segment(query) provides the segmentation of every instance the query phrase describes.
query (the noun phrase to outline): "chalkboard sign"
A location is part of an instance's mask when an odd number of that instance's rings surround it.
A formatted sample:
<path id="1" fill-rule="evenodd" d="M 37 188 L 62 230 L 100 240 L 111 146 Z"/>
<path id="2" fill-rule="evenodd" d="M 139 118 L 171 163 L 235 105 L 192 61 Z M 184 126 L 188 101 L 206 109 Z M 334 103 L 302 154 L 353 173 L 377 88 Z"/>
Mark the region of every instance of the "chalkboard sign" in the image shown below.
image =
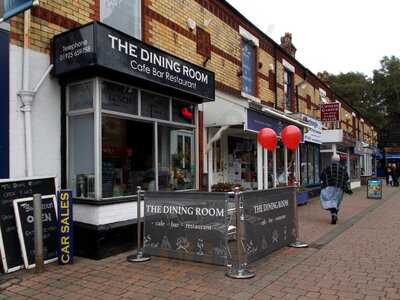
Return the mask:
<path id="1" fill-rule="evenodd" d="M 55 177 L 37 177 L 35 178 L 9 179 L 5 180 L 0 180 L 0 250 L 3 268 L 4 272 L 9 273 L 20 269 L 24 264 L 21 253 L 13 207 L 13 201 L 20 198 L 31 197 L 36 193 L 39 193 L 43 195 L 55 195 L 56 192 Z"/>
<path id="2" fill-rule="evenodd" d="M 274 251 L 286 246 L 295 241 L 294 196 L 294 188 L 282 188 L 260 191 L 243 192 L 243 199 L 245 225 L 243 247 L 248 259 L 248 262 L 252 262 L 269 254 Z"/>
<path id="3" fill-rule="evenodd" d="M 20 245 L 25 266 L 27 269 L 35 267 L 34 225 L 33 197 L 16 200 L 14 200 L 14 209 L 16 220 Z M 43 233 L 43 251 L 45 264 L 57 260 L 58 236 L 57 205 L 55 196 L 42 196 L 42 211 Z"/>
<path id="4" fill-rule="evenodd" d="M 372 199 L 382 199 L 382 180 L 381 180 L 377 178 L 370 178 L 372 179 L 368 179 L 367 190 L 367 198 Z"/>
<path id="5" fill-rule="evenodd" d="M 182 259 L 186 260 L 210 263 L 220 265 L 225 265 L 230 255 L 227 245 L 227 229 L 228 227 L 226 194 L 222 193 L 187 193 L 165 192 L 147 192 L 144 197 L 145 207 L 145 218 L 144 249 L 146 254 Z"/>

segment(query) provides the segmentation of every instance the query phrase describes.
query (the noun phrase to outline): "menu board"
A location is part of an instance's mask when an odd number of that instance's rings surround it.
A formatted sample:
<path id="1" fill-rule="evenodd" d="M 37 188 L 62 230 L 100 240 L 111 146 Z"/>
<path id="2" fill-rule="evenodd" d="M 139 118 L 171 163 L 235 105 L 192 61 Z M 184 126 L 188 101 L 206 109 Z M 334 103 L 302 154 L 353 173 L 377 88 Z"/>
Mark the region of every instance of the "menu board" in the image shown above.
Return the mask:
<path id="1" fill-rule="evenodd" d="M 31 197 L 37 193 L 44 195 L 55 195 L 56 192 L 55 177 L 36 177 L 34 178 L 28 178 L 14 179 L 0 180 L 0 249 L 3 271 L 7 273 L 21 269 L 24 264 L 21 252 L 13 206 L 13 201 L 22 198 Z"/>
<path id="2" fill-rule="evenodd" d="M 371 178 L 373 179 L 368 179 L 367 190 L 367 198 L 372 199 L 382 199 L 382 180 L 381 180 L 377 178 Z"/>
<path id="3" fill-rule="evenodd" d="M 35 257 L 34 222 L 33 197 L 14 200 L 14 209 L 16 220 L 20 245 L 25 266 L 27 269 L 35 267 Z M 42 199 L 42 213 L 43 235 L 43 250 L 44 262 L 47 263 L 57 260 L 58 236 L 57 206 L 55 196 L 44 196 Z"/>

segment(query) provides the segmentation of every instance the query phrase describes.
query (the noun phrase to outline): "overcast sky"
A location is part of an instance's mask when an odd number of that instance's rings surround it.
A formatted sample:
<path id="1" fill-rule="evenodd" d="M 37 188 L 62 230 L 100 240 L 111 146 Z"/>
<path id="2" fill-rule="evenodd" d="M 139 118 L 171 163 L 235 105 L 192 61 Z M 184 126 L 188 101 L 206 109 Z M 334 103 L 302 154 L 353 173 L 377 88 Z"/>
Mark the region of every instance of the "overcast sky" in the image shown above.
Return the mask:
<path id="1" fill-rule="evenodd" d="M 383 56 L 388 55 L 400 56 L 400 0 L 321 0 L 289 0 L 283 1 L 273 0 L 227 0 L 231 4 L 253 23 L 280 44 L 280 37 L 286 32 L 291 32 L 293 36 L 293 43 L 297 49 L 296 58 L 314 73 L 325 70 L 337 74 L 341 72 L 358 71 L 370 76 L 373 70 L 380 67 L 379 62 Z"/>

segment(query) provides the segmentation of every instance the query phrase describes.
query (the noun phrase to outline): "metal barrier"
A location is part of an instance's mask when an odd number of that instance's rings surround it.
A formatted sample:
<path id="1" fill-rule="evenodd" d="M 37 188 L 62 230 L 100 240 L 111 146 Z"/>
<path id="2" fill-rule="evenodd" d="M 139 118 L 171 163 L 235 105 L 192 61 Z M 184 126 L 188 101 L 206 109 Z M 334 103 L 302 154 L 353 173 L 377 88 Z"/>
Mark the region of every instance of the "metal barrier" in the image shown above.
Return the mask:
<path id="1" fill-rule="evenodd" d="M 247 258 L 247 254 L 244 250 L 244 244 L 243 246 L 244 236 L 244 215 L 242 194 L 237 186 L 234 191 L 236 214 L 236 256 L 236 260 L 229 269 L 226 274 L 228 277 L 236 279 L 246 279 L 254 277 L 255 273 L 248 270 Z"/>
<path id="2" fill-rule="evenodd" d="M 295 216 L 294 216 L 296 224 L 296 241 L 290 244 L 289 243 L 289 247 L 296 248 L 307 248 L 309 245 L 306 243 L 299 240 L 300 236 L 299 223 L 298 215 L 297 198 L 297 190 L 298 184 L 296 180 L 295 184 L 294 195 L 294 204 L 295 202 L 294 210 Z"/>
<path id="3" fill-rule="evenodd" d="M 127 261 L 130 262 L 145 262 L 150 260 L 152 258 L 149 256 L 144 254 L 141 231 L 141 223 L 143 223 L 143 231 L 144 233 L 145 215 L 146 214 L 143 214 L 143 218 L 141 218 L 141 203 L 142 199 L 144 200 L 143 194 L 140 186 L 138 186 L 137 189 L 137 249 L 136 253 L 127 257 Z"/>

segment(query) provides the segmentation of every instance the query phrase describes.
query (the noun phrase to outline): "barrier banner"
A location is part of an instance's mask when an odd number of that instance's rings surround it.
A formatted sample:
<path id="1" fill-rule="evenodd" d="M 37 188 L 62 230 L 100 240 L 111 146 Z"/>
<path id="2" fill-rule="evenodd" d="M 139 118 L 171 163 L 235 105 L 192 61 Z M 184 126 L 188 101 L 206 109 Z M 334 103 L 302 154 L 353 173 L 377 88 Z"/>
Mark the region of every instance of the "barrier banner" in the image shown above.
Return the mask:
<path id="1" fill-rule="evenodd" d="M 199 192 L 191 193 L 161 192 L 146 192 L 144 195 L 144 210 L 145 216 L 144 239 L 144 250 L 145 254 L 202 262 L 220 265 L 226 265 L 227 260 L 230 256 L 227 244 L 227 231 L 228 226 L 227 215 L 227 194 L 223 193 L 203 193 Z"/>
<path id="2" fill-rule="evenodd" d="M 248 262 L 252 262 L 265 256 L 276 250 L 286 246 L 295 241 L 296 238 L 294 204 L 294 187 L 267 190 L 246 192 L 242 193 L 242 197 L 244 213 L 244 237 L 242 242 L 245 253 L 246 253 Z"/>

